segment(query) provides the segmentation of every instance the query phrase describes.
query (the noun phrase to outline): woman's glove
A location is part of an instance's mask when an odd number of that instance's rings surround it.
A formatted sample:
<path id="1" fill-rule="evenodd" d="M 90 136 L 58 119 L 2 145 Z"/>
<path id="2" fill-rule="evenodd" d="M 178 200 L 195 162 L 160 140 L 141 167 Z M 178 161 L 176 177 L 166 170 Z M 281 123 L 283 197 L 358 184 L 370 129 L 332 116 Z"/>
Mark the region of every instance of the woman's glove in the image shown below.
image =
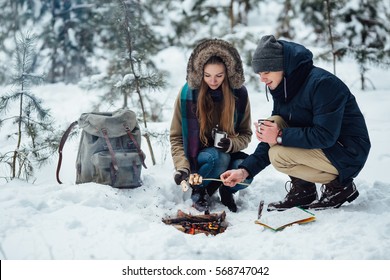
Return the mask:
<path id="1" fill-rule="evenodd" d="M 226 137 L 224 138 L 222 138 L 218 143 L 218 145 L 223 152 L 227 152 L 231 150 L 231 146 L 232 144 L 230 139 Z"/>
<path id="2" fill-rule="evenodd" d="M 189 175 L 189 171 L 186 169 L 180 169 L 176 171 L 175 170 L 174 176 L 174 180 L 177 185 L 181 185 L 180 184 L 182 181 L 187 179 Z"/>

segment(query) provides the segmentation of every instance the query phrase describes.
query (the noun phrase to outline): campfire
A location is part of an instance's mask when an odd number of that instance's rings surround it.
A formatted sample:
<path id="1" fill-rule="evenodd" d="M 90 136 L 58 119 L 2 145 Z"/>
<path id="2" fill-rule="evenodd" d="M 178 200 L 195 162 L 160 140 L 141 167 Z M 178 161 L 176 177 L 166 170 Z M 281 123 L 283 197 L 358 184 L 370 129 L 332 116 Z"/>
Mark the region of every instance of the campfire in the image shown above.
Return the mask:
<path id="1" fill-rule="evenodd" d="M 227 227 L 227 224 L 225 220 L 226 216 L 225 210 L 221 213 L 207 213 L 199 215 L 195 215 L 187 214 L 180 210 L 178 210 L 176 217 L 172 218 L 163 218 L 162 221 L 166 224 L 174 226 L 177 229 L 185 233 L 194 235 L 196 234 L 203 233 L 207 235 L 216 235 L 225 231 Z"/>

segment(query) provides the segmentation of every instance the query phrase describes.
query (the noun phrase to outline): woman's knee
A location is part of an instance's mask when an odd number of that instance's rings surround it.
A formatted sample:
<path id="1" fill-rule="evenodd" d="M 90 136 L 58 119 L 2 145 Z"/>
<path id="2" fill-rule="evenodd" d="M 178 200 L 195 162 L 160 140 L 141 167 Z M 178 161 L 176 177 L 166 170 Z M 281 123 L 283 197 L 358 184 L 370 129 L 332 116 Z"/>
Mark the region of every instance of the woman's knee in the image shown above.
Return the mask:
<path id="1" fill-rule="evenodd" d="M 203 150 L 199 153 L 198 158 L 198 162 L 201 166 L 206 165 L 210 168 L 212 169 L 220 167 L 226 168 L 229 164 L 230 160 L 230 155 L 222 152 L 220 151 L 216 148 L 211 147 Z"/>

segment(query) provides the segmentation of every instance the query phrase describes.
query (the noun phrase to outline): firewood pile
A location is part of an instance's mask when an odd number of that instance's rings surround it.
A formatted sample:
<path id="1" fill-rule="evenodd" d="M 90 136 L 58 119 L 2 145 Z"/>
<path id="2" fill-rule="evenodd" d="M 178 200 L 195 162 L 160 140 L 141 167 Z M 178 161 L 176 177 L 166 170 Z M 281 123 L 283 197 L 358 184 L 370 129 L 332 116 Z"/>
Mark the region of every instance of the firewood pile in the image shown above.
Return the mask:
<path id="1" fill-rule="evenodd" d="M 226 216 L 225 210 L 221 213 L 207 213 L 199 215 L 195 215 L 187 214 L 180 210 L 178 210 L 176 217 L 172 218 L 163 218 L 162 220 L 165 224 L 174 226 L 177 229 L 185 233 L 194 235 L 196 234 L 203 233 L 207 235 L 216 235 L 225 231 L 227 227 L 227 224 L 225 220 Z"/>

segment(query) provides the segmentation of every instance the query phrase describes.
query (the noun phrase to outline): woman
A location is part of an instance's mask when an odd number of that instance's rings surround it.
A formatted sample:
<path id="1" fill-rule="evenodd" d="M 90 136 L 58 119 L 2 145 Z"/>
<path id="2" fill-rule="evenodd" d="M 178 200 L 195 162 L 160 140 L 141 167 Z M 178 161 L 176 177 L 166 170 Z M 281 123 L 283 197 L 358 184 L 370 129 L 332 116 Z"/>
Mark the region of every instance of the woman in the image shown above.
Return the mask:
<path id="1" fill-rule="evenodd" d="M 187 67 L 187 82 L 180 91 L 176 101 L 170 131 L 171 152 L 175 168 L 174 179 L 178 186 L 183 180 L 187 180 L 190 173 L 197 173 L 205 179 L 218 179 L 223 172 L 231 168 L 237 168 L 247 155 L 241 151 L 247 147 L 251 139 L 252 133 L 251 129 L 250 106 L 247 90 L 243 85 L 244 81 L 242 62 L 237 50 L 228 42 L 218 39 L 209 39 L 201 42 L 196 46 L 191 55 Z M 209 207 L 209 197 L 219 188 L 222 203 L 233 212 L 238 211 L 232 194 L 248 185 L 238 185 L 233 188 L 224 186 L 220 181 L 204 180 L 202 184 L 192 186 L 192 193 L 191 197 L 197 210 L 206 211 Z M 227 136 L 214 143 L 215 129 L 225 132 Z"/>

